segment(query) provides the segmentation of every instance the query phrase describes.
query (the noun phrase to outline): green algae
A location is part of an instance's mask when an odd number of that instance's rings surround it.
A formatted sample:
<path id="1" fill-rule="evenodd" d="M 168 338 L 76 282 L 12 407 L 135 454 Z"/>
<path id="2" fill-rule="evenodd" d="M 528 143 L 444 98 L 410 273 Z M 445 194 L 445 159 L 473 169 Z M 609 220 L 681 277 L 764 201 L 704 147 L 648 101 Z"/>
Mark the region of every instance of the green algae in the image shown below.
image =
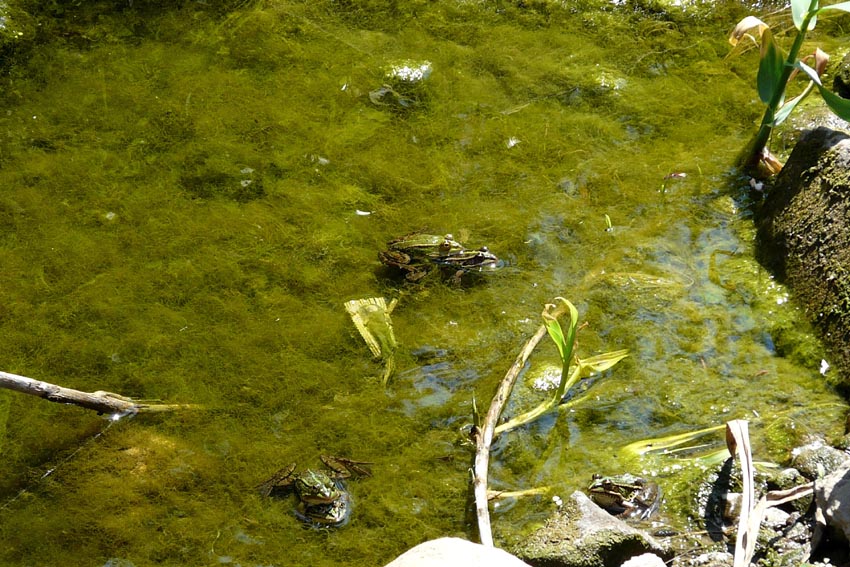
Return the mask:
<path id="1" fill-rule="evenodd" d="M 72 387 L 205 406 L 203 411 L 114 423 L 80 410 L 12 396 L 3 441 L 1 563 L 102 564 L 113 558 L 144 564 L 379 564 L 426 538 L 475 533 L 465 511 L 471 449 L 464 442 L 473 399 L 488 400 L 525 338 L 537 327 L 542 306 L 560 294 L 575 302 L 589 326 L 578 334 L 583 353 L 629 348 L 633 355 L 593 385 L 593 403 L 513 432 L 495 450 L 491 478 L 497 489 L 552 485 L 556 491 L 584 488 L 591 474 L 647 465 L 617 462 L 616 448 L 635 441 L 810 402 L 818 410 L 776 417 L 759 443 L 777 459 L 794 439 L 840 427 L 832 395 L 818 377 L 816 345 L 789 360 L 774 356 L 779 344 L 803 344 L 796 310 L 751 259 L 751 227 L 733 199 L 739 189 L 727 173 L 758 114 L 749 66 L 724 61 L 726 28 L 739 17 L 737 6 L 669 10 L 653 4 L 406 2 L 239 2 L 78 6 L 67 2 L 25 7 L 42 21 L 44 31 L 3 77 L 0 147 L 0 324 L 2 369 Z M 292 514 L 292 502 L 262 499 L 253 487 L 289 461 L 309 466 L 327 452 L 374 462 L 374 477 L 350 483 L 356 504 L 351 525 L 334 532 L 306 531 Z M 376 255 L 389 239 L 420 228 L 453 233 L 469 245 L 486 245 L 509 263 L 502 271 L 459 288 L 431 282 L 417 289 L 385 279 Z M 342 308 L 346 300 L 380 294 L 402 298 L 392 318 L 399 343 L 399 375 L 385 392 L 379 371 Z M 384 83 L 387 66 L 402 59 L 432 62 L 423 104 L 403 113 L 373 105 L 367 94 Z M 551 511 L 547 497 L 500 504 L 493 517 L 497 538 L 506 543 Z M 417 350 L 447 350 L 426 361 Z"/>

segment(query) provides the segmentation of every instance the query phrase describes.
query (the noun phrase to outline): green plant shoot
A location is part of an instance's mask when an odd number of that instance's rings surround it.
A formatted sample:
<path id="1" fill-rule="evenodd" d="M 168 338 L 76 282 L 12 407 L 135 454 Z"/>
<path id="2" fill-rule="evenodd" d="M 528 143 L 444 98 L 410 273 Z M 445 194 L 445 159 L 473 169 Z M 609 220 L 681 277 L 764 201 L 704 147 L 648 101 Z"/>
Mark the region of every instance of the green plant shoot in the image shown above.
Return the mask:
<path id="1" fill-rule="evenodd" d="M 556 314 L 562 311 L 557 305 L 547 304 L 542 314 L 547 333 L 557 347 L 561 361 L 562 367 L 559 385 L 552 397 L 532 410 L 513 418 L 495 429 L 495 435 L 502 433 L 534 420 L 547 413 L 561 406 L 572 406 L 583 398 L 575 398 L 562 405 L 561 400 L 579 379 L 594 372 L 602 372 L 612 367 L 628 355 L 628 350 L 618 350 L 581 360 L 574 354 L 578 324 L 578 312 L 574 305 L 564 298 L 559 297 L 554 300 L 562 305 L 569 315 L 569 325 L 565 334 Z"/>
<path id="2" fill-rule="evenodd" d="M 760 60 L 757 77 L 757 88 L 759 97 L 767 106 L 758 130 L 741 157 L 741 164 L 751 170 L 762 165 L 769 174 L 777 173 L 781 166 L 771 158 L 766 146 L 773 129 L 784 121 L 802 100 L 816 88 L 828 106 L 836 115 L 845 120 L 850 120 L 850 100 L 841 98 L 824 87 L 820 78 L 828 61 L 828 55 L 818 49 L 811 55 L 800 58 L 800 52 L 807 32 L 815 27 L 818 14 L 829 11 L 850 12 L 850 1 L 819 8 L 819 0 L 791 0 L 791 14 L 797 33 L 787 55 L 783 53 L 768 25 L 754 16 L 748 16 L 738 23 L 729 38 L 731 44 L 736 47 L 742 39 L 749 39 L 758 45 L 760 50 Z M 809 79 L 809 83 L 800 94 L 789 100 L 785 98 L 788 85 L 802 71 Z M 810 59 L 814 61 L 814 68 L 804 62 Z"/>

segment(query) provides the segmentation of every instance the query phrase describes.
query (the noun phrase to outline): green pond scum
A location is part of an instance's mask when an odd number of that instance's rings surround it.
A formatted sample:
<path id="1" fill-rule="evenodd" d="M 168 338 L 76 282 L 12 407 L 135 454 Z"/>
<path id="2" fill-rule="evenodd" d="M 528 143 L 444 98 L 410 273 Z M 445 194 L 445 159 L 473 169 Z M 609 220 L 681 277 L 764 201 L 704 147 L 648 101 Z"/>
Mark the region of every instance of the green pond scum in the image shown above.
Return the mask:
<path id="1" fill-rule="evenodd" d="M 494 447 L 490 477 L 494 489 L 552 488 L 545 496 L 503 501 L 493 507 L 496 542 L 507 547 L 553 511 L 551 496 L 587 487 L 593 473 L 653 475 L 668 495 L 677 481 L 668 461 L 621 462 L 617 450 L 632 442 L 749 418 L 756 460 L 783 460 L 792 444 L 812 433 L 839 434 L 844 407 L 818 372 L 822 353 L 785 292 L 753 261 L 753 232 L 733 163 L 762 114 L 753 90 L 756 53 L 725 61 L 727 31 L 752 8 L 729 2 L 666 5 L 652 0 L 596 1 L 259 0 L 195 2 L 11 1 L 23 35 L 1 39 L 0 153 L 0 369 L 86 391 L 107 390 L 140 399 L 192 404 L 198 409 L 110 422 L 103 415 L 0 391 L 0 565 L 380 565 L 427 538 L 474 535 L 468 488 L 472 449 L 466 437 L 474 397 L 484 409 L 524 341 L 539 326 L 542 307 L 560 295 L 574 302 L 585 325 L 577 335 L 580 356 L 627 349 L 631 355 L 595 382 L 585 403 L 506 433 Z M 353 505 L 351 522 L 339 530 L 307 530 L 294 514 L 294 500 L 263 498 L 254 488 L 289 462 L 307 469 L 328 453 L 370 462 L 373 476 L 348 483 Z M 417 230 L 453 235 L 467 246 L 487 246 L 508 265 L 460 286 L 434 280 L 413 284 L 387 278 L 376 256 L 389 240 Z M 397 345 L 395 374 L 388 385 L 344 309 L 345 301 L 369 297 L 400 298 L 392 316 Z M 522 382 L 504 417 L 524 412 L 547 397 Z M 405 62 L 432 70 L 420 83 L 405 85 L 387 71 Z M 369 94 L 389 84 L 406 104 L 375 104 Z M 841 28 L 822 23 L 812 41 L 838 41 Z M 542 344 L 531 366 L 558 360 L 553 344 Z"/>

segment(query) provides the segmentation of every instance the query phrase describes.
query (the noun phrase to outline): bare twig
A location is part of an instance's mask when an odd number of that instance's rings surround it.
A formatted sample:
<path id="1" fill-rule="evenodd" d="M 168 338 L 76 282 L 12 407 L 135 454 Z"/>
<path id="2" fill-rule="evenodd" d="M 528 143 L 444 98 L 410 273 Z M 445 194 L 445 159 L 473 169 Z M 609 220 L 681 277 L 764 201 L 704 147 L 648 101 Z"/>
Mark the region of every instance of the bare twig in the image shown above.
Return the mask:
<path id="1" fill-rule="evenodd" d="M 129 398 L 109 392 L 101 391 L 90 393 L 72 389 L 18 375 L 0 371 L 0 387 L 43 398 L 53 402 L 76 405 L 85 408 L 112 415 L 132 415 L 142 412 L 152 412 L 191 408 L 191 405 L 177 404 L 150 404 L 134 401 Z"/>
<path id="2" fill-rule="evenodd" d="M 550 486 L 545 486 L 539 487 L 515 491 L 496 491 L 488 490 L 488 499 L 491 501 L 510 498 L 516 498 L 528 496 L 539 496 L 545 494 L 552 489 Z"/>
<path id="3" fill-rule="evenodd" d="M 490 447 L 492 443 L 497 422 L 519 374 L 533 351 L 542 338 L 548 333 L 545 325 L 541 325 L 535 333 L 525 344 L 509 370 L 501 382 L 480 430 L 476 433 L 476 453 L 473 471 L 473 484 L 478 522 L 479 537 L 483 545 L 493 547 L 493 541 L 489 515 L 487 485 Z M 556 317 L 564 311 L 556 311 L 551 313 Z"/>

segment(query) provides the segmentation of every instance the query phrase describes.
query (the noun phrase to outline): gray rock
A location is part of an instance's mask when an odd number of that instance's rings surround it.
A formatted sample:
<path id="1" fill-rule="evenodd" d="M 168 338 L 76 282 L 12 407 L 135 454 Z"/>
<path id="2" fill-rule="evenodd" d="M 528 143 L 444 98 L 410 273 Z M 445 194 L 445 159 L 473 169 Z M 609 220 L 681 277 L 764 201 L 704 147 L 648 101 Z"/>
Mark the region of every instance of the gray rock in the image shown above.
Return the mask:
<path id="1" fill-rule="evenodd" d="M 648 534 L 629 525 L 604 511 L 589 499 L 584 493 L 577 491 L 565 500 L 560 510 L 541 528 L 526 539 L 513 553 L 528 563 L 537 565 L 573 567 L 612 567 L 619 566 L 629 559 L 647 553 L 654 553 L 666 559 L 670 558 L 671 552 Z"/>
<path id="2" fill-rule="evenodd" d="M 503 550 L 474 543 L 458 538 L 441 538 L 423 543 L 409 550 L 385 566 L 388 567 L 528 567 L 530 566 Z"/>
<path id="3" fill-rule="evenodd" d="M 813 548 L 816 548 L 822 536 L 828 529 L 850 541 L 850 463 L 845 462 L 843 466 L 816 482 L 815 493 L 816 510 L 815 514 L 816 522 L 815 535 L 813 539 Z"/>
<path id="4" fill-rule="evenodd" d="M 815 479 L 832 473 L 850 461 L 850 456 L 845 452 L 828 445 L 822 440 L 818 439 L 808 444 L 794 449 L 792 453 L 792 465 L 804 476 L 810 479 Z"/>

